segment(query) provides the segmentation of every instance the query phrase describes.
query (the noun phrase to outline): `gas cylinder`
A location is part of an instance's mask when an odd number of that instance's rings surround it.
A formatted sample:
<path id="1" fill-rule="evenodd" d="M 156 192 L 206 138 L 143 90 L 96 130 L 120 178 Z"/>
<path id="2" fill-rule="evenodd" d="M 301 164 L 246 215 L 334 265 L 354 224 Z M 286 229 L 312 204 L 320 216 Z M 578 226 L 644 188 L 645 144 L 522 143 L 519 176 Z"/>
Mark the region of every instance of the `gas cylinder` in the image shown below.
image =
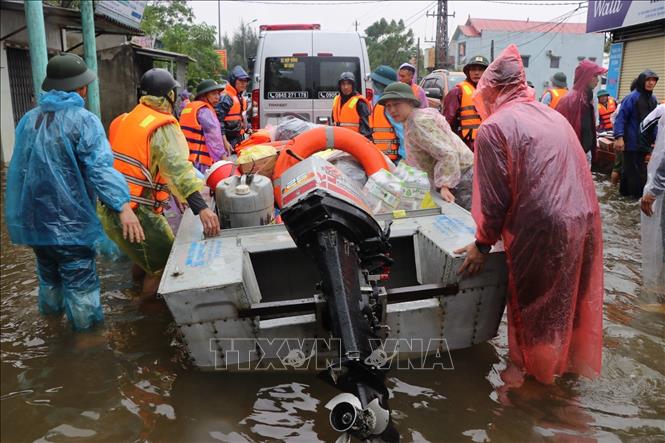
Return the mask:
<path id="1" fill-rule="evenodd" d="M 271 180 L 263 175 L 251 175 L 233 176 L 222 180 L 216 185 L 215 195 L 220 221 L 221 228 L 238 228 L 265 225 L 272 223 L 274 216 L 274 192 Z"/>

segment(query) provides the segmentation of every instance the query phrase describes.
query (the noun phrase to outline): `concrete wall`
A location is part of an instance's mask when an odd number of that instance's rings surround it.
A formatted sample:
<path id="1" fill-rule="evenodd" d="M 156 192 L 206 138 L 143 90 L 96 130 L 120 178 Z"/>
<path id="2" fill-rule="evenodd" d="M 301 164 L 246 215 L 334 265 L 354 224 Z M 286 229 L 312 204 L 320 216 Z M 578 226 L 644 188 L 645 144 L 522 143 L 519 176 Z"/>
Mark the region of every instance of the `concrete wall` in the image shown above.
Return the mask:
<path id="1" fill-rule="evenodd" d="M 3 163 L 8 163 L 11 157 L 15 140 L 15 131 L 10 87 L 6 52 L 4 43 L 0 45 L 0 145 L 1 159 Z"/>
<path id="2" fill-rule="evenodd" d="M 2 9 L 0 16 L 0 27 L 2 30 L 2 35 L 6 35 L 26 25 L 24 13 L 17 11 Z M 62 40 L 60 30 L 60 26 L 52 23 L 48 20 L 45 20 L 45 28 L 48 51 L 63 51 Z M 8 38 L 7 40 L 13 43 L 28 46 L 28 41 L 27 28 Z"/>
<path id="3" fill-rule="evenodd" d="M 112 120 L 120 114 L 130 111 L 137 103 L 137 93 L 140 77 L 134 57 L 134 52 L 128 44 L 117 47 L 98 51 L 98 72 L 99 78 L 102 121 L 108 135 L 108 128 Z"/>
<path id="4" fill-rule="evenodd" d="M 575 67 L 580 63 L 579 57 L 589 58 L 594 56 L 598 64 L 603 64 L 603 54 L 604 38 L 602 34 L 522 33 L 518 34 L 494 31 L 486 31 L 479 37 L 467 37 L 460 34 L 457 40 L 451 40 L 451 54 L 455 56 L 456 64 L 463 64 L 458 56 L 458 42 L 466 41 L 466 60 L 478 54 L 491 60 L 491 41 L 494 40 L 494 54 L 496 58 L 510 43 L 515 43 L 523 56 L 530 55 L 529 65 L 526 69 L 527 79 L 533 82 L 538 98 L 549 85 L 549 79 L 555 73 L 561 71 L 567 75 L 569 87 L 572 87 Z M 550 58 L 548 51 L 554 56 L 560 56 L 559 68 L 550 68 Z"/>
<path id="5" fill-rule="evenodd" d="M 102 120 L 107 128 L 113 117 L 132 108 L 136 103 L 137 74 L 133 70 L 134 64 L 131 59 L 122 58 L 122 62 L 116 60 L 117 66 L 108 63 L 104 66 L 107 73 L 102 73 L 102 52 L 110 47 L 117 47 L 128 39 L 123 35 L 101 35 L 96 38 L 100 79 L 100 89 L 102 108 Z M 9 162 L 13 151 L 16 121 L 14 121 L 10 87 L 5 43 L 19 46 L 28 47 L 28 30 L 24 29 L 0 43 L 0 144 L 1 160 L 4 164 Z M 66 50 L 81 41 L 81 33 L 69 31 L 64 36 L 61 30 L 62 24 L 45 14 L 45 29 L 48 49 L 49 53 L 56 53 Z M 2 9 L 0 16 L 0 27 L 2 35 L 6 35 L 26 25 L 25 18 L 23 11 L 17 11 Z M 83 55 L 83 45 L 71 52 Z M 131 70 L 131 75 L 127 74 Z"/>

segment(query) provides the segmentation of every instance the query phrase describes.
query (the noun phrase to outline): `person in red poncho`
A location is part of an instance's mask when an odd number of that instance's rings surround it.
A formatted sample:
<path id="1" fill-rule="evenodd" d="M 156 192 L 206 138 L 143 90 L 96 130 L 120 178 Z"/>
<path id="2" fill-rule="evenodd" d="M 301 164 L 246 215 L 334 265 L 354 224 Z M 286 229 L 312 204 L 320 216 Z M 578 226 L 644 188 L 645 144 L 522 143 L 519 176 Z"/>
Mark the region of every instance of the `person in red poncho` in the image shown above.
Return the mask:
<path id="1" fill-rule="evenodd" d="M 510 360 L 519 371 L 521 381 L 525 372 L 543 383 L 552 383 L 556 376 L 568 371 L 594 378 L 601 369 L 603 280 L 601 219 L 593 181 L 577 136 L 562 115 L 535 100 L 527 85 L 521 58 L 516 46 L 510 45 L 487 69 L 479 83 L 474 101 L 483 121 L 478 131 L 475 148 L 472 214 L 477 225 L 476 242 L 455 252 L 467 254 L 460 271 L 468 275 L 480 271 L 491 246 L 503 238 L 509 270 L 508 327 Z"/>
<path id="2" fill-rule="evenodd" d="M 591 164 L 592 155 L 596 148 L 596 108 L 593 91 L 599 82 L 599 76 L 606 72 L 606 69 L 588 60 L 583 60 L 576 68 L 573 89 L 565 96 L 560 100 L 555 109 L 565 117 L 574 129 L 580 143 L 587 157 L 589 168 Z"/>

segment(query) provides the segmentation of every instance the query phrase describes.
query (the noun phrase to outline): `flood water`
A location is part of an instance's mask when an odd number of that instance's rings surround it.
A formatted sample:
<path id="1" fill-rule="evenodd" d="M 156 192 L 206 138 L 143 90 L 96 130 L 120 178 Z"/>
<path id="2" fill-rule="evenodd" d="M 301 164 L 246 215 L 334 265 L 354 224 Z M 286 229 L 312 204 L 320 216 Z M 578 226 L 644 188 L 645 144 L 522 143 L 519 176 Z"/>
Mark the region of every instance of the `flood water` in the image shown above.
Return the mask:
<path id="1" fill-rule="evenodd" d="M 313 375 L 287 373 L 251 374 L 200 373 L 189 365 L 167 310 L 159 304 L 137 307 L 128 278 L 130 265 L 125 261 L 99 260 L 106 323 L 103 328 L 87 334 L 73 334 L 65 321 L 49 322 L 38 314 L 36 304 L 37 282 L 32 251 L 11 245 L 3 223 L 1 266 L 1 442 L 130 441 L 173 442 L 259 442 L 281 440 L 296 442 L 334 441 L 336 435 L 329 428 L 326 402 L 337 393 Z M 604 348 L 602 377 L 594 381 L 562 377 L 551 387 L 528 381 L 519 389 L 505 389 L 499 375 L 506 366 L 507 347 L 505 322 L 494 341 L 451 354 L 456 369 L 445 371 L 394 371 L 389 381 L 394 422 L 406 442 L 665 442 L 665 316 L 653 308 L 656 303 L 665 303 L 665 297 L 641 291 L 639 214 L 638 203 L 622 199 L 600 176 L 595 176 L 601 205 L 605 240 L 605 271 Z"/>

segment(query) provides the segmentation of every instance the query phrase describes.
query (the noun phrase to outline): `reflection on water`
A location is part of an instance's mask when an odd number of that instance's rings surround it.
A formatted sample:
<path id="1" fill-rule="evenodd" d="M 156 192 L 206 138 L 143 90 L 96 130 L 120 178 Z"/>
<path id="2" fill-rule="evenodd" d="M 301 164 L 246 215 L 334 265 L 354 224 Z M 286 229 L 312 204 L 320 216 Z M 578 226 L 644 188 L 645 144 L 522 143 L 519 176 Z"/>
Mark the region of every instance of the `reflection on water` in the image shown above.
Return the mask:
<path id="1" fill-rule="evenodd" d="M 10 245 L 3 225 L 2 231 L 1 300 L 0 322 L 2 326 L 1 433 L 2 442 L 27 441 L 194 441 L 257 442 L 280 440 L 295 442 L 333 441 L 337 436 L 330 430 L 324 405 L 337 392 L 314 376 L 300 373 L 252 374 L 201 373 L 191 368 L 178 341 L 168 312 L 159 304 L 138 307 L 133 300 L 128 261 L 99 260 L 106 320 L 104 327 L 86 334 L 72 334 L 65 321 L 52 321 L 39 316 L 36 307 L 36 279 L 32 251 Z M 551 387 L 529 381 L 518 389 L 506 389 L 499 375 L 506 366 L 505 323 L 495 341 L 453 353 L 454 371 L 393 371 L 388 381 L 394 420 L 405 441 L 430 442 L 520 442 L 524 441 L 607 442 L 665 442 L 665 316 L 652 306 L 665 302 L 665 297 L 641 293 L 638 203 L 622 199 L 600 179 L 597 186 L 603 214 L 606 278 L 604 364 L 602 377 L 594 382 L 564 377 Z"/>

